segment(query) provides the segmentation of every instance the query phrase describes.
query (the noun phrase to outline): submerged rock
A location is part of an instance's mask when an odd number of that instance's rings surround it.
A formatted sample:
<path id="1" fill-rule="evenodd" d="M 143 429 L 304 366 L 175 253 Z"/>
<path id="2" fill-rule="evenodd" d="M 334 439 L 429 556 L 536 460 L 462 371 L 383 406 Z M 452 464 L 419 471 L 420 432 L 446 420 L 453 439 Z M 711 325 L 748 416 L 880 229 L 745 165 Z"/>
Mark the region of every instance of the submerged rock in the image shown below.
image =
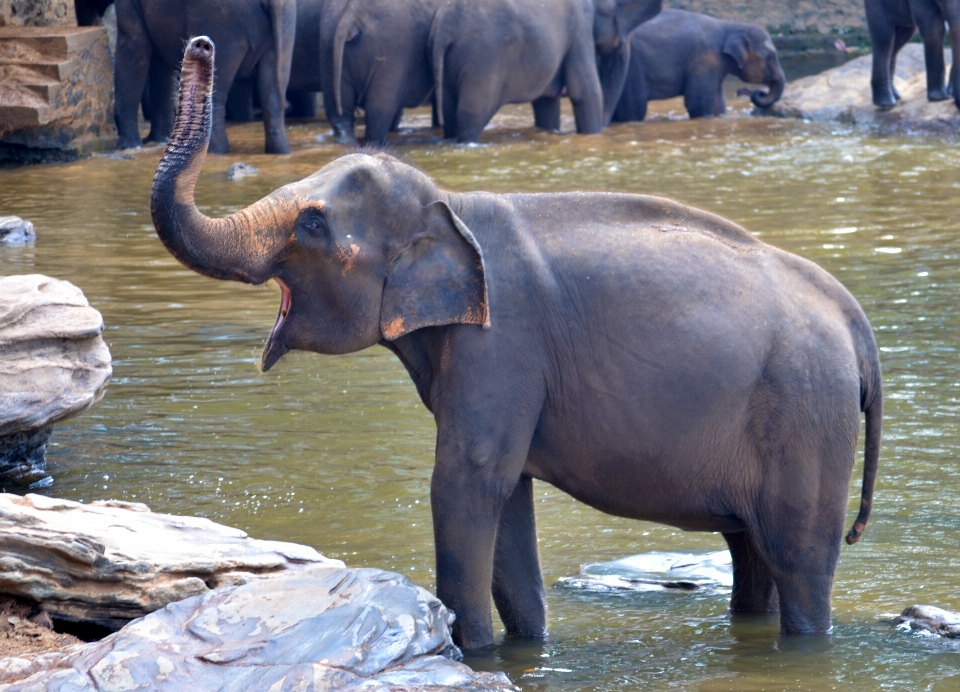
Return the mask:
<path id="1" fill-rule="evenodd" d="M 225 172 L 229 180 L 238 180 L 246 177 L 255 175 L 258 173 L 258 169 L 250 165 L 243 162 L 236 162 L 228 167 Z"/>
<path id="2" fill-rule="evenodd" d="M 835 121 L 864 127 L 886 133 L 903 133 L 912 132 L 936 134 L 960 132 L 960 113 L 952 100 L 930 103 L 926 96 L 926 75 L 922 44 L 909 43 L 899 52 L 894 84 L 902 97 L 895 107 L 889 110 L 881 110 L 872 104 L 871 85 L 872 55 L 864 56 L 819 74 L 789 82 L 781 99 L 768 110 L 767 114 L 817 121 Z M 946 63 L 950 64 L 951 56 L 948 50 L 945 54 Z"/>
<path id="3" fill-rule="evenodd" d="M 45 452 L 53 425 L 83 412 L 101 398 L 112 373 L 110 352 L 102 338 L 103 321 L 99 312 L 90 306 L 80 289 L 69 283 L 40 275 L 0 277 L 0 399 L 0 483 L 9 482 L 28 484 L 42 479 L 45 474 Z"/>
<path id="4" fill-rule="evenodd" d="M 561 578 L 557 583 L 560 587 L 599 593 L 630 591 L 661 591 L 667 589 L 692 590 L 715 589 L 726 589 L 732 587 L 732 562 L 728 550 L 702 554 L 654 552 L 636 555 L 610 562 L 588 563 L 581 566 L 579 576 Z"/>
<path id="5" fill-rule="evenodd" d="M 34 226 L 31 221 L 26 221 L 17 216 L 0 216 L 0 244 L 15 245 L 20 245 L 35 240 L 36 236 Z"/>
<path id="6" fill-rule="evenodd" d="M 54 619 L 94 624 L 113 630 L 166 605 L 224 585 L 239 584 L 313 564 L 342 567 L 344 563 L 326 558 L 311 548 L 295 544 L 251 539 L 245 532 L 204 519 L 154 513 L 144 504 L 110 501 L 86 504 L 34 495 L 0 494 L 0 593 L 37 602 Z"/>
<path id="7" fill-rule="evenodd" d="M 960 637 L 960 613 L 950 612 L 934 606 L 924 605 L 913 605 L 904 610 L 902 614 L 897 618 L 898 627 L 910 630 L 926 631 L 942 636 L 952 638 Z"/>

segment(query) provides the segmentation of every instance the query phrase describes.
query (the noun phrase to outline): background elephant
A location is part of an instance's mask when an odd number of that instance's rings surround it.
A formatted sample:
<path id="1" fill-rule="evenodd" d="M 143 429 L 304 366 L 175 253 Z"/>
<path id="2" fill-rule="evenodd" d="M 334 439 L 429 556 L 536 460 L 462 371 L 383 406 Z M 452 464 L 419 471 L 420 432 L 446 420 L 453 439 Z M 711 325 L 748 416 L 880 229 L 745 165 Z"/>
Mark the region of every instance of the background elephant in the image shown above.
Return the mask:
<path id="1" fill-rule="evenodd" d="M 311 118 L 316 116 L 316 94 L 322 90 L 321 73 L 320 29 L 321 15 L 327 0 L 297 0 L 296 29 L 286 96 L 287 105 L 286 116 Z M 248 122 L 255 118 L 254 109 L 261 106 L 255 77 L 234 79 L 225 105 L 227 121 Z"/>
<path id="2" fill-rule="evenodd" d="M 138 107 L 149 75 L 151 141 L 162 141 L 169 135 L 173 117 L 173 80 L 185 43 L 192 35 L 207 34 L 220 44 L 215 73 L 213 128 L 210 151 L 225 154 L 229 149 L 224 120 L 227 93 L 235 77 L 256 75 L 264 113 L 265 149 L 268 153 L 288 153 L 290 149 L 284 127 L 284 95 L 289 77 L 297 14 L 296 0 L 228 0 L 118 0 L 116 4 L 118 31 L 115 78 L 115 116 L 121 148 L 141 145 L 138 123 Z"/>
<path id="3" fill-rule="evenodd" d="M 879 452 L 883 397 L 878 351 L 869 323 L 855 299 L 829 274 L 811 262 L 766 244 L 730 221 L 670 200 L 640 195 L 592 193 L 522 194 L 457 193 L 439 189 L 427 176 L 389 156 L 349 155 L 225 218 L 210 219 L 197 210 L 192 192 L 207 149 L 213 46 L 203 37 L 189 43 L 182 73 L 180 119 L 154 179 L 150 210 L 160 240 L 181 263 L 207 276 L 258 284 L 274 279 L 281 289 L 280 313 L 263 352 L 262 368 L 267 371 L 290 349 L 343 354 L 381 343 L 400 358 L 437 423 L 436 459 L 431 484 L 439 597 L 457 614 L 453 638 L 466 649 L 492 645 L 491 595 L 509 634 L 541 638 L 545 632 L 544 588 L 538 560 L 532 478 L 544 480 L 601 511 L 695 530 L 723 532 L 733 557 L 732 610 L 758 613 L 779 608 L 784 633 L 827 633 L 831 627 L 830 594 L 840 547 L 862 410 L 867 416 L 861 511 L 846 541 L 857 541 L 869 517 Z"/>
<path id="4" fill-rule="evenodd" d="M 559 97 L 564 89 L 572 102 L 578 133 L 598 133 L 608 121 L 626 77 L 630 47 L 625 37 L 632 28 L 660 12 L 661 0 L 560 0 L 547 8 L 540 0 L 453 0 L 438 10 L 430 36 L 438 115 L 446 137 L 464 141 L 478 141 L 483 128 L 504 103 L 532 102 L 537 127 L 558 130 L 560 111 Z"/>
<path id="5" fill-rule="evenodd" d="M 338 142 L 355 143 L 355 108 L 364 108 L 366 142 L 381 144 L 400 119 L 403 109 L 421 105 L 428 98 L 433 86 L 427 43 L 431 24 L 441 0 L 330 0 L 324 8 L 320 29 L 321 58 L 319 64 L 325 113 Z"/>
<path id="6" fill-rule="evenodd" d="M 723 21 L 701 14 L 666 8 L 655 18 L 634 30 L 630 37 L 632 52 L 629 72 L 613 117 L 614 121 L 636 121 L 645 119 L 648 101 L 682 96 L 690 118 L 722 115 L 727 109 L 722 86 L 725 76 L 732 73 L 747 83 L 768 85 L 768 92 L 754 90 L 749 98 L 757 108 L 768 108 L 781 97 L 786 80 L 768 31 L 755 24 Z"/>
<path id="7" fill-rule="evenodd" d="M 918 26 L 923 40 L 927 80 L 927 92 L 929 101 L 940 101 L 953 97 L 956 105 L 960 109 L 960 72 L 956 67 L 960 58 L 960 0 L 865 0 L 865 7 L 873 50 L 871 85 L 874 104 L 884 109 L 893 107 L 900 96 L 893 86 L 897 53 L 912 37 Z M 945 86 L 945 64 L 943 54 L 946 23 L 950 28 L 952 63 L 949 86 Z"/>

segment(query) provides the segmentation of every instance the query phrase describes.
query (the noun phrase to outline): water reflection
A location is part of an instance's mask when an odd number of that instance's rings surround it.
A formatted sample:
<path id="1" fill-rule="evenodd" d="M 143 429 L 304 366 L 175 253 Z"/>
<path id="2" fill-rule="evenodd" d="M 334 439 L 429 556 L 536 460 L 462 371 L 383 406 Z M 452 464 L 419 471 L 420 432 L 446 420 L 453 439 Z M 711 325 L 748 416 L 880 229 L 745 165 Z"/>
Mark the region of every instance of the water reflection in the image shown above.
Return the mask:
<path id="1" fill-rule="evenodd" d="M 392 149 L 450 188 L 500 191 L 594 189 L 664 194 L 727 216 L 770 242 L 821 263 L 857 295 L 874 326 L 882 353 L 886 399 L 885 433 L 874 516 L 862 542 L 842 551 L 834 592 L 835 631 L 822 651 L 780 640 L 775 620 L 731 622 L 724 593 L 589 594 L 548 587 L 550 638 L 542 647 L 506 640 L 485 659 L 529 690 L 659 690 L 958 689 L 960 644 L 897 631 L 884 616 L 917 601 L 959 610 L 960 521 L 958 301 L 960 151 L 949 141 L 915 138 L 878 138 L 836 127 L 743 118 L 688 121 L 668 102 L 651 122 L 617 125 L 599 136 L 574 137 L 515 128 L 532 122 L 528 108 L 507 109 L 477 147 L 440 144 L 434 133 L 417 127 L 429 114 L 413 114 Z M 383 348 L 336 358 L 294 353 L 265 376 L 255 366 L 279 305 L 278 289 L 212 281 L 183 269 L 163 250 L 149 223 L 148 194 L 158 148 L 122 160 L 95 159 L 69 164 L 0 171 L 0 211 L 34 221 L 38 236 L 35 246 L 0 248 L 0 274 L 40 272 L 75 282 L 104 316 L 116 371 L 106 398 L 84 416 L 57 429 L 50 454 L 55 495 L 86 501 L 110 497 L 146 502 L 158 511 L 198 514 L 245 529 L 259 537 L 304 542 L 349 564 L 398 570 L 432 589 L 433 552 L 428 493 L 435 426 L 398 361 Z M 579 572 L 580 565 L 651 551 L 723 551 L 723 538 L 604 516 L 541 484 L 537 496 L 541 556 L 547 585 Z M 208 158 L 197 187 L 198 204 L 210 215 L 235 211 L 281 185 L 308 175 L 345 150 L 316 140 L 324 126 L 304 121 L 291 126 L 294 155 L 265 157 L 258 123 L 230 129 L 234 154 Z M 257 167 L 260 174 L 231 182 L 223 172 L 238 159 Z M 850 519 L 860 493 L 857 464 Z"/>

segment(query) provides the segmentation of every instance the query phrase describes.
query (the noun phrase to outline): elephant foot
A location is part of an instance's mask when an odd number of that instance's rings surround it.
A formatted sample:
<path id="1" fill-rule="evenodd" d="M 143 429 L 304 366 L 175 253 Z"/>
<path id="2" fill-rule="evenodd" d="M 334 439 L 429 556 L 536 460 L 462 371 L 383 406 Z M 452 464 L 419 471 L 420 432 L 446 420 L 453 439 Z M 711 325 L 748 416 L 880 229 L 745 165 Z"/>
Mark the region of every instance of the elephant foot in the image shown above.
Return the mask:
<path id="1" fill-rule="evenodd" d="M 879 110 L 888 110 L 896 105 L 899 97 L 896 91 L 889 87 L 879 88 L 874 87 L 872 91 L 872 97 L 873 103 Z"/>
<path id="2" fill-rule="evenodd" d="M 335 143 L 347 146 L 358 146 L 358 140 L 353 133 L 335 129 L 333 133 L 333 140 Z"/>
<path id="3" fill-rule="evenodd" d="M 947 100 L 951 98 L 951 97 L 946 88 L 942 87 L 943 88 L 928 90 L 928 101 L 933 102 L 937 102 Z"/>

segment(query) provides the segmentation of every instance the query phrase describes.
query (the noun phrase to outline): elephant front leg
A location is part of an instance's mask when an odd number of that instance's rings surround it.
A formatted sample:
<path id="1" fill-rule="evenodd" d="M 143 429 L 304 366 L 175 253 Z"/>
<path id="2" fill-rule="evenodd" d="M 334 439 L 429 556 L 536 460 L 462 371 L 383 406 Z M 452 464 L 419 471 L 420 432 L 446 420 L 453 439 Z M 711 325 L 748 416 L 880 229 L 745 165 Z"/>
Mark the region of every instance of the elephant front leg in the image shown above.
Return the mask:
<path id="1" fill-rule="evenodd" d="M 498 431 L 499 422 L 482 425 L 474 410 L 469 417 L 458 417 L 458 423 L 438 421 L 437 457 L 431 484 L 431 499 L 436 547 L 437 596 L 457 615 L 452 629 L 454 641 L 464 649 L 476 649 L 492 645 L 491 592 L 495 593 L 509 631 L 541 637 L 544 618 L 541 580 L 537 561 L 533 513 L 532 484 L 529 478 L 521 481 L 521 472 L 528 456 L 533 424 Z M 498 542 L 498 525 L 504 532 Z M 533 583 L 520 583 L 533 578 Z"/>
<path id="2" fill-rule="evenodd" d="M 559 131 L 560 127 L 560 120 L 561 106 L 559 97 L 542 96 L 533 101 L 532 105 L 534 112 L 535 126 L 541 129 L 553 131 Z"/>
<path id="3" fill-rule="evenodd" d="M 543 638 L 546 634 L 546 615 L 545 594 L 538 556 L 532 478 L 522 474 L 513 492 L 501 510 L 495 548 L 492 592 L 495 605 L 508 634 L 526 638 Z"/>
<path id="4" fill-rule="evenodd" d="M 272 49 L 261 59 L 257 69 L 257 78 L 262 107 L 265 141 L 265 152 L 271 154 L 290 154 L 290 147 L 285 128 L 285 96 L 287 83 L 278 83 L 277 55 L 276 49 Z"/>

